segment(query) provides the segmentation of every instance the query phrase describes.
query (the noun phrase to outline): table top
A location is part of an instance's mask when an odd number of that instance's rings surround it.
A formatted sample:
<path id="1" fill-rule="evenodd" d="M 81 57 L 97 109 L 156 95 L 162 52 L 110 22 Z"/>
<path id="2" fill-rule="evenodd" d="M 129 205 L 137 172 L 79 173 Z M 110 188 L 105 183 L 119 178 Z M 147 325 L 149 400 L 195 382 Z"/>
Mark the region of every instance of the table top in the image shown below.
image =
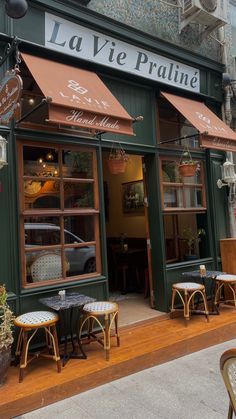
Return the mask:
<path id="1" fill-rule="evenodd" d="M 199 270 L 196 270 L 192 271 L 184 272 L 183 271 L 182 276 L 187 277 L 193 279 L 199 279 L 203 278 L 212 279 L 216 278 L 216 276 L 226 274 L 225 272 L 219 271 L 212 271 L 206 270 L 206 275 L 202 276 L 201 275 Z"/>
<path id="2" fill-rule="evenodd" d="M 85 304 L 96 301 L 96 299 L 76 292 L 72 292 L 74 293 L 66 293 L 65 295 L 65 299 L 61 299 L 59 295 L 55 295 L 51 297 L 48 297 L 39 299 L 40 303 L 44 304 L 44 305 L 53 309 L 56 311 L 65 310 L 74 307 L 82 308 Z"/>

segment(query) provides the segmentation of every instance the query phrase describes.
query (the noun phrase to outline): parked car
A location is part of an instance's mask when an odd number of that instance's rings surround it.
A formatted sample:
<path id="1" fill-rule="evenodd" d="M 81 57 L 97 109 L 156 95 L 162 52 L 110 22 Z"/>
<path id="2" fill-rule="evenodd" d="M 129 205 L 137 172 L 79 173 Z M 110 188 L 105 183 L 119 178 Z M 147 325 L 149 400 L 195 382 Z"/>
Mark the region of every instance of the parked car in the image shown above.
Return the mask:
<path id="1" fill-rule="evenodd" d="M 25 223 L 25 239 L 26 247 L 41 246 L 58 245 L 61 243 L 60 234 L 60 227 L 54 224 L 44 223 Z M 65 253 L 66 259 L 68 263 L 69 269 L 69 276 L 78 274 L 96 272 L 95 246 L 86 246 L 79 248 L 74 247 L 65 249 Z M 65 229 L 64 232 L 65 244 L 84 243 L 82 239 Z M 32 260 L 32 253 L 27 254 L 27 258 Z M 27 265 L 29 265 L 31 261 L 27 259 Z"/>

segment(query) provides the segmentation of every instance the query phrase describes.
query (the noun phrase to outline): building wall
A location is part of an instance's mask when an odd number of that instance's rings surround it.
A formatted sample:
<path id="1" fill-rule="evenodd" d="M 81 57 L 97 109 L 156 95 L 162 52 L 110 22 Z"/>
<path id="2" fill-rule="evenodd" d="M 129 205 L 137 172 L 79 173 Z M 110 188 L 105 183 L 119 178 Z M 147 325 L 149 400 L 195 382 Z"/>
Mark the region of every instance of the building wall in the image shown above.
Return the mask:
<path id="1" fill-rule="evenodd" d="M 199 24 L 193 24 L 189 25 L 179 34 L 179 25 L 180 1 L 176 0 L 169 0 L 165 2 L 161 0 L 118 0 L 114 2 L 113 0 L 91 0 L 88 5 L 88 8 L 125 24 L 145 32 L 159 38 L 170 42 L 218 61 L 221 61 L 221 49 L 219 44 L 215 38 L 218 38 L 217 33 L 202 39 L 199 35 Z M 223 1 L 228 2 L 228 0 Z"/>

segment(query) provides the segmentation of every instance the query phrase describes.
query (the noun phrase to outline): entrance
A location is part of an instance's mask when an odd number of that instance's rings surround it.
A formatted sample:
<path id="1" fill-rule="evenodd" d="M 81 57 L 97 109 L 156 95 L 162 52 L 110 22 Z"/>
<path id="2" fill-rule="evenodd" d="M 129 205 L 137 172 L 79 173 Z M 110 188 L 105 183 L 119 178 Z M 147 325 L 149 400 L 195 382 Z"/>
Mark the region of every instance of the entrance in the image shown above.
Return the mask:
<path id="1" fill-rule="evenodd" d="M 158 311 L 150 309 L 154 307 L 153 290 L 151 276 L 151 258 L 149 246 L 149 235 L 145 179 L 143 167 L 143 157 L 139 155 L 130 155 L 125 172 L 118 174 L 112 174 L 108 166 L 109 152 L 103 151 L 103 158 L 104 190 L 106 228 L 109 293 L 111 301 L 118 301 L 120 308 L 121 324 L 127 324 L 146 319 L 158 315 Z"/>

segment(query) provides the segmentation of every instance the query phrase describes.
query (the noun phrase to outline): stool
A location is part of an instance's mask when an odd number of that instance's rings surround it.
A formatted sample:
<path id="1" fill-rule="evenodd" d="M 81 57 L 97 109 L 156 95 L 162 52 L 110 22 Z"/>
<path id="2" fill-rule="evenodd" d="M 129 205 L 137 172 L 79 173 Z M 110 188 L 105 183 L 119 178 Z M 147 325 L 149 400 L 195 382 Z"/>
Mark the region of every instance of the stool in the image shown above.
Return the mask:
<path id="1" fill-rule="evenodd" d="M 219 306 L 221 302 L 225 303 L 225 304 L 233 302 L 235 307 L 236 305 L 236 297 L 235 290 L 234 286 L 236 285 L 236 275 L 226 274 L 221 274 L 223 275 L 219 275 L 215 278 L 216 284 L 215 289 L 215 293 L 214 304 L 216 309 L 219 310 Z M 222 298 L 222 289 L 225 285 L 226 286 L 231 290 L 233 295 L 233 299 L 228 299 L 224 297 L 223 301 Z"/>
<path id="2" fill-rule="evenodd" d="M 180 310 L 184 312 L 184 317 L 186 321 L 186 327 L 190 317 L 190 312 L 195 312 L 201 314 L 205 314 L 208 322 L 209 320 L 207 302 L 205 290 L 205 286 L 201 284 L 189 282 L 185 282 L 183 283 L 177 283 L 172 285 L 172 298 L 171 315 L 175 311 L 180 311 Z M 199 294 L 202 296 L 205 310 L 199 311 L 201 310 L 194 310 L 194 295 Z M 178 294 L 183 304 L 183 310 L 174 308 L 174 305 L 176 294 Z M 190 309 L 190 302 L 192 307 Z"/>
<path id="3" fill-rule="evenodd" d="M 14 324 L 20 328 L 20 332 L 18 338 L 16 352 L 16 360 L 20 359 L 19 383 L 23 381 L 25 368 L 26 368 L 27 364 L 40 355 L 44 357 L 51 358 L 57 362 L 57 368 L 58 372 L 61 372 L 61 364 L 59 352 L 57 335 L 56 328 L 56 323 L 59 319 L 57 314 L 52 312 L 46 311 L 36 311 L 23 314 L 19 316 L 14 320 Z M 53 354 L 34 354 L 29 360 L 28 358 L 29 346 L 31 341 L 39 329 L 43 329 L 45 330 L 46 338 L 47 345 L 49 349 Z M 30 335 L 29 332 L 33 332 Z"/>
<path id="4" fill-rule="evenodd" d="M 98 342 L 103 345 L 106 355 L 106 360 L 109 360 L 110 341 L 111 333 L 111 328 L 114 320 L 115 324 L 115 336 L 117 339 L 117 346 L 120 346 L 120 342 L 118 326 L 118 313 L 119 309 L 117 304 L 113 302 L 106 302 L 103 301 L 99 302 L 95 302 L 89 303 L 84 305 L 83 309 L 83 313 L 85 317 L 81 325 L 80 330 L 80 337 L 81 335 L 82 329 L 85 323 L 88 321 L 88 339 L 90 343 L 91 337 Z M 98 323 L 101 329 L 103 336 L 103 340 L 96 336 L 96 335 L 93 331 L 93 324 L 95 320 Z M 99 318 L 104 317 L 104 327 Z"/>

